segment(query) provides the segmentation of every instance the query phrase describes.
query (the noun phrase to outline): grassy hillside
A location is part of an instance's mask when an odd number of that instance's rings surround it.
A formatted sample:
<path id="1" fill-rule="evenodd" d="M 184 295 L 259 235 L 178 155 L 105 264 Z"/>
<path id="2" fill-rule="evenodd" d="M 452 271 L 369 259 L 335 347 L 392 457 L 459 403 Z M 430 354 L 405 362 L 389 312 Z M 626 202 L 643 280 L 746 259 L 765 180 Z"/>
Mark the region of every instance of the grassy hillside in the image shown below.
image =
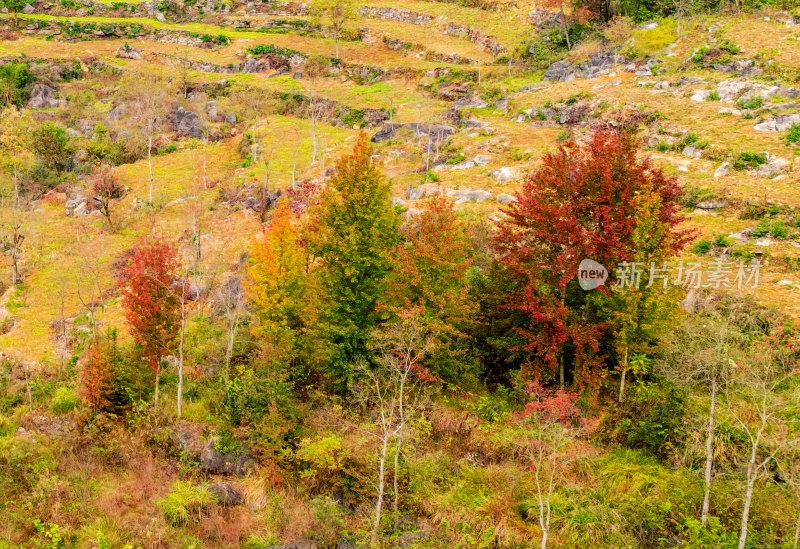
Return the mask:
<path id="1" fill-rule="evenodd" d="M 678 20 L 674 6 L 617 7 L 628 15 L 606 20 L 554 5 L 477 1 L 347 1 L 342 29 L 324 2 L 0 2 L 0 547 L 797 547 L 800 538 L 800 386 L 795 325 L 800 316 L 800 16 L 797 5 L 712 6 L 699 3 Z M 610 129 L 636 136 L 637 161 L 677 181 L 681 196 L 668 198 L 680 220 L 673 228 L 663 217 L 642 232 L 632 255 L 709 268 L 759 261 L 759 284 L 673 289 L 655 306 L 669 318 L 631 320 L 642 337 L 639 347 L 620 344 L 619 315 L 602 316 L 614 306 L 579 292 L 561 300 L 569 322 L 603 334 L 588 356 L 579 347 L 596 333 L 547 331 L 554 309 L 544 310 L 559 285 L 542 279 L 546 255 L 566 242 L 564 218 L 553 223 L 544 247 L 527 260 L 503 259 L 502 231 L 516 205 L 545 204 L 547 155 L 564 146 L 589 149 L 596 132 Z M 119 274 L 142 242 L 168 242 L 180 266 L 173 285 L 192 290 L 155 362 L 134 327 L 125 296 L 131 280 Z M 581 208 L 642 223 L 642 203 L 653 188 L 639 188 Z M 347 180 L 347 165 L 338 161 L 372 139 L 366 156 L 376 171 Z M 644 255 L 642 239 L 657 238 L 661 222 L 687 243 Z M 102 214 L 100 182 L 113 182 L 109 219 Z M 414 230 L 428 214 L 445 237 Z M 396 388 L 404 356 L 409 387 Z M 292 205 L 283 226 L 275 204 Z"/>

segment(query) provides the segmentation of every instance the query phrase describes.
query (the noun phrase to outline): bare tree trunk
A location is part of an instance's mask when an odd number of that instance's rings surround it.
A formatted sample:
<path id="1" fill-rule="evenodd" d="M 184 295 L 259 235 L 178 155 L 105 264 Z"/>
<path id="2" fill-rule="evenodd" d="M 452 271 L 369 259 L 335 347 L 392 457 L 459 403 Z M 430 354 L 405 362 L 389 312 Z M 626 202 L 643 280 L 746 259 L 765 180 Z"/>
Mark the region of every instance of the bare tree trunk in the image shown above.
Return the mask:
<path id="1" fill-rule="evenodd" d="M 746 489 L 744 498 L 738 549 L 745 549 L 748 532 L 749 513 L 753 494 L 756 475 L 756 458 L 757 444 L 753 444 L 752 446 L 750 459 L 748 463 L 746 475 Z"/>
<path id="2" fill-rule="evenodd" d="M 800 543 L 800 512 L 798 512 L 794 537 L 793 545 L 793 549 L 798 549 L 798 547 Z"/>
<path id="3" fill-rule="evenodd" d="M 159 400 L 159 396 L 160 374 L 160 359 L 156 368 L 155 384 L 154 393 L 154 404 L 157 405 Z"/>
<path id="4" fill-rule="evenodd" d="M 152 132 L 148 132 L 148 139 L 147 156 L 148 160 L 149 180 L 149 186 L 148 201 L 151 206 L 153 202 L 154 180 L 152 157 L 152 147 L 153 139 Z"/>
<path id="5" fill-rule="evenodd" d="M 388 446 L 390 438 L 389 430 L 385 430 L 383 435 L 382 448 L 379 460 L 378 485 L 378 492 L 375 510 L 375 517 L 371 534 L 371 540 L 373 544 L 377 543 L 380 525 L 385 487 L 384 475 L 385 477 L 385 465 L 388 452 Z"/>
<path id="6" fill-rule="evenodd" d="M 715 426 L 717 395 L 717 382 L 716 377 L 712 377 L 711 384 L 710 407 L 708 421 L 708 428 L 706 442 L 705 486 L 701 518 L 702 525 L 705 526 L 708 518 L 710 505 L 710 495 L 712 480 L 713 456 L 714 447 L 713 442 Z"/>
<path id="7" fill-rule="evenodd" d="M 235 341 L 236 333 L 238 329 L 240 312 L 237 304 L 237 310 L 233 313 L 233 317 L 229 318 L 227 336 L 225 362 L 225 381 L 228 381 L 230 374 L 230 368 Z"/>
<path id="8" fill-rule="evenodd" d="M 310 100 L 311 120 L 312 149 L 312 163 L 316 163 L 318 152 L 318 146 L 317 123 L 317 104 L 315 95 L 312 93 Z"/>
<path id="9" fill-rule="evenodd" d="M 623 366 L 621 374 L 620 387 L 619 389 L 618 402 L 621 403 L 624 401 L 624 392 L 625 388 L 626 376 L 628 369 L 628 349 L 626 348 L 624 353 L 623 362 Z"/>
<path id="10" fill-rule="evenodd" d="M 182 403 L 184 372 L 184 350 L 185 340 L 186 318 L 186 283 L 184 282 L 181 289 L 182 293 L 181 300 L 181 319 L 178 350 L 179 352 L 178 361 L 177 408 L 177 415 L 179 419 L 182 417 Z"/>
<path id="11" fill-rule="evenodd" d="M 29 412 L 32 412 L 32 392 L 31 388 L 30 383 L 28 368 L 27 364 L 23 363 L 23 368 L 25 379 L 26 386 L 26 390 L 28 401 Z"/>

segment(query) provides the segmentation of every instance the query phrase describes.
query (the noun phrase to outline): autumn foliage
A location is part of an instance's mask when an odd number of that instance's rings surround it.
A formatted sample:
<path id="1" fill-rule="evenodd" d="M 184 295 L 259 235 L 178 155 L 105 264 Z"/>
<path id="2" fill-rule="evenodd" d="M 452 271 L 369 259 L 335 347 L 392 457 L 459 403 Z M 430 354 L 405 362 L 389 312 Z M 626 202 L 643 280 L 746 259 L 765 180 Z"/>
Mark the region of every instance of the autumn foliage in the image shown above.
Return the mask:
<path id="1" fill-rule="evenodd" d="M 179 261 L 174 247 L 155 238 L 149 238 L 124 254 L 117 274 L 125 315 L 133 337 L 154 372 L 158 371 L 161 358 L 172 351 L 179 332 L 180 318 L 180 287 L 175 285 L 178 278 Z"/>
<path id="2" fill-rule="evenodd" d="M 530 322 L 517 329 L 525 338 L 524 350 L 533 356 L 527 367 L 540 373 L 537 363 L 564 378 L 566 369 L 572 370 L 574 381 L 599 389 L 600 370 L 608 361 L 601 345 L 610 325 L 602 312 L 592 305 L 584 292 L 577 287 L 576 274 L 580 261 L 585 258 L 594 259 L 611 270 L 620 262 L 633 260 L 637 247 L 634 236 L 639 217 L 637 197 L 645 193 L 657 195 L 657 210 L 652 217 L 663 228 L 657 241 L 649 244 L 667 252 L 677 251 L 686 243 L 687 235 L 676 228 L 680 219 L 677 202 L 681 189 L 676 180 L 637 158 L 637 141 L 633 136 L 610 129 L 596 131 L 584 145 L 572 140 L 544 157 L 541 167 L 526 181 L 515 202 L 505 209 L 506 216 L 498 224 L 494 244 L 499 260 L 506 272 L 516 282 L 516 289 L 505 305 L 525 314 Z"/>
<path id="3" fill-rule="evenodd" d="M 80 386 L 79 395 L 90 407 L 93 413 L 96 413 L 109 404 L 108 398 L 113 388 L 113 381 L 114 371 L 110 360 L 106 341 L 100 337 L 93 337 L 84 355 L 83 365 L 80 374 Z"/>

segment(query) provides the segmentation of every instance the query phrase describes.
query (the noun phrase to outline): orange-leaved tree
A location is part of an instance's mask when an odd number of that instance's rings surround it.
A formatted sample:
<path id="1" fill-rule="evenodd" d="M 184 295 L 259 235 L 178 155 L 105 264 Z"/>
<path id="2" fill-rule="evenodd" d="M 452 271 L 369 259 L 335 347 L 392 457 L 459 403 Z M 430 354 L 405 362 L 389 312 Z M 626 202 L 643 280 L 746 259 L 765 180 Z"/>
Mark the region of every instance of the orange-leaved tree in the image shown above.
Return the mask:
<path id="1" fill-rule="evenodd" d="M 271 221 L 251 246 L 250 258 L 244 283 L 247 298 L 254 307 L 255 319 L 255 335 L 263 340 L 265 359 L 278 360 L 291 357 L 297 335 L 304 325 L 304 313 L 307 284 L 307 252 L 301 245 L 294 214 L 287 198 L 281 198 L 278 202 Z"/>

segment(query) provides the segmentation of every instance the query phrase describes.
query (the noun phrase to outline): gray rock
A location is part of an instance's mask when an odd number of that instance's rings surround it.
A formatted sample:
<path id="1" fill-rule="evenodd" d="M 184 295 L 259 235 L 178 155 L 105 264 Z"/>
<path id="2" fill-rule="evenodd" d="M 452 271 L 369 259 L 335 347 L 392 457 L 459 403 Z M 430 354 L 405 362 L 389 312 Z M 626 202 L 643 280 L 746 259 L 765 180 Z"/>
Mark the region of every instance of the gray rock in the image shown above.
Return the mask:
<path id="1" fill-rule="evenodd" d="M 720 166 L 715 169 L 713 176 L 714 178 L 718 178 L 726 176 L 731 172 L 731 166 L 730 162 L 724 161 Z"/>
<path id="2" fill-rule="evenodd" d="M 788 160 L 783 158 L 773 156 L 769 158 L 768 162 L 759 166 L 755 171 L 756 176 L 771 178 L 779 175 L 784 172 L 789 165 L 790 164 Z"/>
<path id="3" fill-rule="evenodd" d="M 492 194 L 488 191 L 478 189 L 480 190 L 472 190 L 468 191 L 463 194 L 456 200 L 455 204 L 474 203 L 482 202 L 492 198 Z"/>
<path id="4" fill-rule="evenodd" d="M 208 491 L 213 495 L 219 505 L 226 506 L 226 507 L 240 505 L 243 501 L 243 495 L 236 487 L 229 483 L 225 482 L 214 482 L 201 486 L 209 490 Z"/>
<path id="5" fill-rule="evenodd" d="M 399 123 L 388 123 L 372 136 L 371 141 L 376 143 L 387 141 L 393 138 L 397 132 L 403 129 L 409 130 L 413 133 L 415 137 L 425 136 L 434 141 L 444 141 L 455 133 L 455 128 L 451 126 L 438 124 L 412 123 L 401 124 Z"/>
<path id="6" fill-rule="evenodd" d="M 246 451 L 240 450 L 235 452 L 223 453 L 215 447 L 219 437 L 212 436 L 207 441 L 200 454 L 201 469 L 205 472 L 209 474 L 245 475 L 256 463 Z"/>
<path id="7" fill-rule="evenodd" d="M 31 14 L 35 12 L 35 8 L 32 4 L 28 4 L 26 3 L 22 10 L 24 14 Z"/>
<path id="8" fill-rule="evenodd" d="M 143 50 L 133 47 L 127 44 L 122 44 L 115 53 L 115 57 L 125 59 L 138 60 L 142 59 L 144 52 Z"/>
<path id="9" fill-rule="evenodd" d="M 441 186 L 434 184 L 430 183 L 426 183 L 408 191 L 408 196 L 406 197 L 410 200 L 417 200 L 422 198 L 431 197 L 442 192 Z"/>
<path id="10" fill-rule="evenodd" d="M 496 201 L 499 203 L 503 204 L 507 204 L 518 201 L 514 195 L 512 195 L 504 193 L 497 194 Z"/>
<path id="11" fill-rule="evenodd" d="M 691 101 L 699 103 L 704 102 L 708 98 L 711 93 L 709 90 L 699 90 L 694 93 L 691 97 Z"/>
<path id="12" fill-rule="evenodd" d="M 57 97 L 58 90 L 54 87 L 44 84 L 39 83 L 34 85 L 28 103 L 28 107 L 36 109 L 47 108 L 58 108 L 66 106 L 66 100 Z"/>
<path id="13" fill-rule="evenodd" d="M 755 125 L 754 128 L 757 131 L 768 131 L 777 132 L 788 131 L 793 125 L 800 124 L 800 113 L 795 113 L 791 114 L 783 115 L 773 117 Z"/>
<path id="14" fill-rule="evenodd" d="M 708 200 L 706 201 L 702 201 L 698 203 L 695 208 L 708 211 L 724 208 L 727 202 L 720 200 Z"/>
<path id="15" fill-rule="evenodd" d="M 692 158 L 698 159 L 702 157 L 702 150 L 696 147 L 690 146 L 686 146 L 682 151 L 682 155 L 687 157 Z"/>
<path id="16" fill-rule="evenodd" d="M 545 80 L 564 81 L 568 81 L 574 79 L 575 75 L 574 65 L 567 61 L 558 61 L 550 65 L 550 66 L 543 77 Z"/>
<path id="17" fill-rule="evenodd" d="M 201 138 L 203 135 L 204 124 L 198 115 L 194 112 L 185 110 L 183 107 L 179 107 L 172 113 L 171 118 L 174 130 L 180 135 L 196 138 Z"/>
<path id="18" fill-rule="evenodd" d="M 659 26 L 658 22 L 652 21 L 654 22 L 650 22 L 643 24 L 645 25 L 640 26 L 640 29 L 645 30 L 651 30 L 656 28 Z"/>
<path id="19" fill-rule="evenodd" d="M 514 168 L 508 167 L 501 167 L 491 172 L 489 175 L 498 181 L 503 183 L 508 182 L 517 178 L 518 177 L 517 172 Z"/>

